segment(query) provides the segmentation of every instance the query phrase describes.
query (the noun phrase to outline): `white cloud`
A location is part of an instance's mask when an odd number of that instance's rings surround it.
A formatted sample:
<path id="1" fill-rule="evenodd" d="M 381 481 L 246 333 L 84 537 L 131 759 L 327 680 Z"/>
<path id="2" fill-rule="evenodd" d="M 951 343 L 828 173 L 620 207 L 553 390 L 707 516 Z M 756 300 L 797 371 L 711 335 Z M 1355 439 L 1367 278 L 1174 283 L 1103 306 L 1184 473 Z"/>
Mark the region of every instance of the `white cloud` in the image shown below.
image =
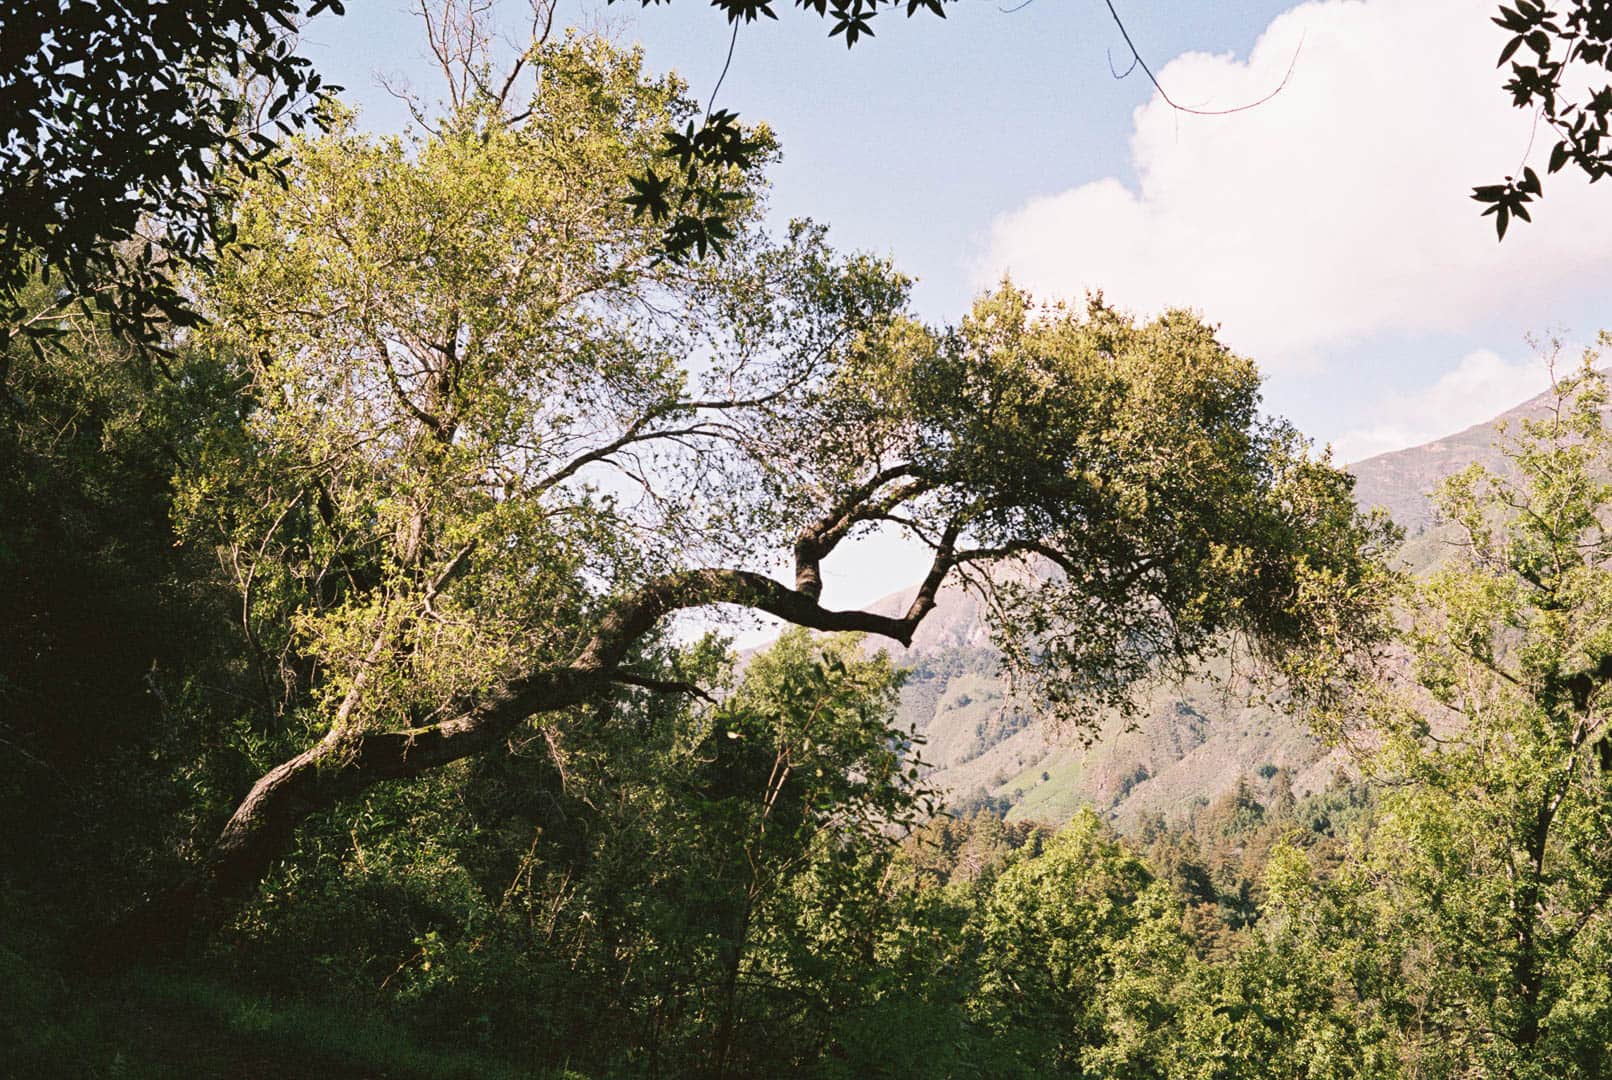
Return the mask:
<path id="1" fill-rule="evenodd" d="M 1566 173 L 1545 178 L 1545 197 L 1533 225 L 1516 224 L 1502 245 L 1468 196 L 1473 184 L 1493 182 L 1514 168 L 1529 143 L 1531 117 L 1509 107 L 1494 61 L 1504 37 L 1489 21 L 1489 6 L 1469 0 L 1326 0 L 1297 7 L 1273 20 L 1244 61 L 1230 56 L 1182 55 L 1159 70 L 1160 81 L 1181 103 L 1214 109 L 1247 101 L 1279 82 L 1303 40 L 1289 85 L 1264 105 L 1226 117 L 1178 115 L 1157 98 L 1135 112 L 1131 148 L 1138 186 L 1108 178 L 1034 200 L 994 221 L 976 274 L 982 287 L 1004 272 L 1043 295 L 1072 296 L 1097 287 L 1120 305 L 1144 312 L 1189 305 L 1222 324 L 1224 339 L 1271 369 L 1299 370 L 1331 351 L 1377 334 L 1451 332 L 1495 316 L 1537 326 L 1541 304 L 1612 281 L 1612 194 Z M 1533 144 L 1533 162 L 1540 173 L 1550 144 L 1543 129 Z"/>
<path id="2" fill-rule="evenodd" d="M 1549 370 L 1538 357 L 1512 363 L 1490 350 L 1478 350 L 1464 356 L 1455 367 L 1425 389 L 1385 397 L 1371 412 L 1371 424 L 1345 432 L 1332 444 L 1338 461 L 1350 463 L 1378 454 L 1424 443 L 1486 421 L 1544 391 L 1549 385 Z"/>

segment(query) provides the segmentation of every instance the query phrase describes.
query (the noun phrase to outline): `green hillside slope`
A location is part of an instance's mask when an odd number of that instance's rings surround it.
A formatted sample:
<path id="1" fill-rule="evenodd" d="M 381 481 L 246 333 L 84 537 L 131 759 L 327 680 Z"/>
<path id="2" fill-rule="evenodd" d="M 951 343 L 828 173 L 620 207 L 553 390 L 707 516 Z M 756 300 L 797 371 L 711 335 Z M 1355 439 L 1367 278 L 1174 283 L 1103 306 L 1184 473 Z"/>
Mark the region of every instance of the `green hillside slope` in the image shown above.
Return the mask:
<path id="1" fill-rule="evenodd" d="M 1125 830 L 1150 813 L 1176 819 L 1230 791 L 1245 779 L 1257 792 L 1280 781 L 1301 795 L 1324 788 L 1345 764 L 1342 754 L 1329 751 L 1296 720 L 1256 700 L 1248 687 L 1233 680 L 1201 678 L 1182 683 L 1162 683 L 1147 690 L 1130 725 L 1112 717 L 1094 733 L 1056 731 L 1014 703 L 996 668 L 995 656 L 975 601 L 961 590 L 949 590 L 903 657 L 913 669 L 902 699 L 903 720 L 924 734 L 931 781 L 948 792 L 953 806 L 965 809 L 987 804 L 1005 810 L 1009 818 L 1061 822 L 1088 805 Z M 1384 507 L 1408 533 L 1403 560 L 1415 572 L 1435 566 L 1449 548 L 1436 523 L 1430 494 L 1442 479 L 1476 461 L 1496 469 L 1504 462 L 1497 448 L 1501 429 L 1524 417 L 1542 415 L 1548 404 L 1543 394 L 1487 422 L 1424 445 L 1376 456 L 1350 466 L 1357 479 L 1356 497 L 1363 507 Z M 895 594 L 879 605 L 893 612 L 905 608 L 907 594 Z"/>

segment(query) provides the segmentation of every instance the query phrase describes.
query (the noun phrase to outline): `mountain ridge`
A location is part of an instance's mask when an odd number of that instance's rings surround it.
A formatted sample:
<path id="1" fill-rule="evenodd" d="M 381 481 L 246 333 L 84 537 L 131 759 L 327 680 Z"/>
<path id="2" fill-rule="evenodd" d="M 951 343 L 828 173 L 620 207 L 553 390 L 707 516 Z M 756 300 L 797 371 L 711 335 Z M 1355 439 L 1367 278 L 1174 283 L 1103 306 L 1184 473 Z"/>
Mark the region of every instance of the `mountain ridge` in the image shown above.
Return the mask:
<path id="1" fill-rule="evenodd" d="M 900 719 L 926 739 L 927 781 L 945 791 L 954 810 L 965 812 L 986 805 L 1010 818 L 1061 822 L 1087 804 L 1127 831 L 1154 814 L 1178 820 L 1246 781 L 1258 796 L 1286 786 L 1299 796 L 1326 788 L 1348 764 L 1341 752 L 1328 750 L 1298 721 L 1256 701 L 1247 687 L 1209 677 L 1145 687 L 1132 720 L 1108 715 L 1082 743 L 1015 706 L 995 665 L 995 655 L 975 598 L 958 587 L 944 589 L 909 647 L 890 651 L 910 672 L 901 696 Z M 1555 401 L 1549 390 L 1479 424 L 1417 446 L 1376 455 L 1345 467 L 1356 478 L 1355 497 L 1363 509 L 1382 507 L 1407 532 L 1406 564 L 1423 569 L 1440 556 L 1432 493 L 1440 481 L 1475 462 L 1504 473 L 1508 469 L 1499 445 L 1502 430 L 1522 419 L 1545 416 Z M 894 614 L 904 609 L 915 589 L 909 588 L 880 599 L 873 609 Z"/>

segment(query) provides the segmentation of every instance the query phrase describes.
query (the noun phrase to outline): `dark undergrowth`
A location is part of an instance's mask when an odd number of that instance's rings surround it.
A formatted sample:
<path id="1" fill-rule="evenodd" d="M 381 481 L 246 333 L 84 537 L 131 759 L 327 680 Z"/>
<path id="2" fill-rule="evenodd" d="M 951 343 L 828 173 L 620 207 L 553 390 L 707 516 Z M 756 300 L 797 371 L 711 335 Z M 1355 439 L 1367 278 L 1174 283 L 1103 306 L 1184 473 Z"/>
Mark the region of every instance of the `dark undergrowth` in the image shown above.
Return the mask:
<path id="1" fill-rule="evenodd" d="M 296 1078 L 411 1078 L 496 1080 L 519 1077 L 581 1077 L 579 1073 L 548 1071 L 485 1047 L 446 1047 L 421 1044 L 402 1024 L 384 1014 L 356 1012 L 351 1004 L 291 999 L 244 990 L 194 968 L 178 965 L 139 968 L 111 977 L 88 979 L 76 973 L 69 949 L 45 927 L 7 903 L 8 915 L 0 952 L 0 1000 L 8 999 L 0 1026 L 0 1075 L 19 1078 Z"/>

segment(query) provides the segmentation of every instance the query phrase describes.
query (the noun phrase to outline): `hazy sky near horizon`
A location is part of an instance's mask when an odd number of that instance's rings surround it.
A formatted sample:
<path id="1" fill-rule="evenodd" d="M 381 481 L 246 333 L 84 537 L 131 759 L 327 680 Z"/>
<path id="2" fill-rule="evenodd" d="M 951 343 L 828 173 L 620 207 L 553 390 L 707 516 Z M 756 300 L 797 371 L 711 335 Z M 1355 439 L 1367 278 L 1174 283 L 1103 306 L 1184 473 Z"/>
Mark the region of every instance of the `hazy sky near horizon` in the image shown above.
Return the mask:
<path id="1" fill-rule="evenodd" d="M 1348 461 L 1427 441 L 1482 421 L 1544 387 L 1546 370 L 1524 338 L 1555 333 L 1581 343 L 1612 322 L 1612 185 L 1588 186 L 1575 175 L 1548 176 L 1534 225 L 1516 223 L 1502 245 L 1468 192 L 1518 169 L 1525 156 L 1543 176 L 1548 133 L 1530 139 L 1533 116 L 1510 108 L 1495 61 L 1505 35 L 1488 21 L 1497 0 L 1319 0 L 1312 2 L 1178 0 L 1167 8 L 1115 0 L 1132 36 L 1170 95 L 1180 104 L 1216 110 L 1252 102 L 1288 81 L 1271 101 L 1230 116 L 1194 116 L 1170 110 L 1139 71 L 1119 80 L 1131 57 L 1102 0 L 1035 0 L 1013 11 L 987 0 L 952 3 L 947 20 L 881 14 L 874 37 L 848 51 L 823 23 L 775 0 L 781 19 L 742 27 L 717 103 L 776 129 L 785 157 L 773 174 L 772 213 L 779 222 L 801 215 L 829 224 L 837 246 L 886 253 L 918 280 L 914 304 L 929 321 L 956 321 L 975 294 L 1006 275 L 1046 298 L 1078 298 L 1089 288 L 1142 315 L 1181 305 L 1220 323 L 1223 340 L 1258 361 L 1267 375 L 1266 405 Z M 408 116 L 376 76 L 401 77 L 430 98 L 437 89 L 419 25 L 406 0 L 349 0 L 346 17 L 317 19 L 304 33 L 304 50 L 378 131 L 399 131 Z M 697 0 L 656 7 L 561 0 L 558 22 L 607 30 L 617 41 L 642 43 L 650 69 L 679 71 L 702 100 L 714 89 L 731 34 L 720 12 Z M 892 549 L 846 560 L 839 587 L 847 604 L 889 589 Z M 523 0 L 502 0 L 510 28 L 518 27 Z"/>

